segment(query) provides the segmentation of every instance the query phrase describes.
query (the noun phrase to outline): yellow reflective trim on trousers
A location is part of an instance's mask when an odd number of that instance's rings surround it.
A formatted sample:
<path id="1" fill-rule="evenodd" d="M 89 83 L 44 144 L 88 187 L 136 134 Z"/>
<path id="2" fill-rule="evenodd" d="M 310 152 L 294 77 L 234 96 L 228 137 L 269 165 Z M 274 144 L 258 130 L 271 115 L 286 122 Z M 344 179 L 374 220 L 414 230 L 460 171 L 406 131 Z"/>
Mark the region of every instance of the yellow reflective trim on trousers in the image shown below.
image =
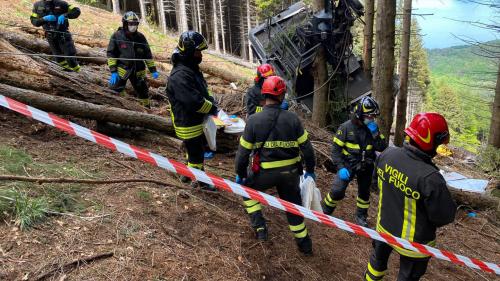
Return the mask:
<path id="1" fill-rule="evenodd" d="M 111 67 L 117 65 L 117 59 L 108 59 L 107 62 L 108 66 Z"/>
<path id="2" fill-rule="evenodd" d="M 150 68 L 154 66 L 155 66 L 155 62 L 152 60 L 146 60 L 146 65 L 149 69 Z"/>
<path id="3" fill-rule="evenodd" d="M 431 256 L 427 255 L 416 252 L 399 247 L 398 246 L 390 245 L 390 246 L 400 254 L 408 257 L 417 258 L 426 258 Z M 393 235 L 385 229 L 378 223 L 377 222 L 376 231 L 388 234 L 389 234 Z M 435 241 L 433 240 L 426 244 L 426 245 L 435 247 Z"/>
<path id="4" fill-rule="evenodd" d="M 358 197 L 357 198 L 357 207 L 365 209 L 369 208 L 369 203 L 371 202 L 367 201 L 366 201 Z"/>
<path id="5" fill-rule="evenodd" d="M 304 130 L 304 134 L 300 137 L 297 140 L 298 144 L 301 144 L 307 141 L 308 139 L 308 134 L 306 130 Z"/>
<path id="6" fill-rule="evenodd" d="M 366 150 L 372 150 L 373 149 L 373 145 L 367 145 L 366 148 Z"/>
<path id="7" fill-rule="evenodd" d="M 254 148 L 254 144 L 246 141 L 243 137 L 242 135 L 240 138 L 240 145 L 246 149 L 251 150 Z"/>
<path id="8" fill-rule="evenodd" d="M 262 207 L 260 203 L 258 203 L 250 207 L 247 207 L 245 208 L 247 213 L 250 214 L 251 214 L 258 211 L 262 210 Z"/>
<path id="9" fill-rule="evenodd" d="M 327 196 L 325 197 L 324 202 L 327 206 L 332 207 L 336 207 L 338 201 L 334 200 L 330 197 L 330 193 L 327 193 Z"/>
<path id="10" fill-rule="evenodd" d="M 63 67 L 68 65 L 68 62 L 65 60 L 62 61 L 58 63 L 60 66 L 64 66 Z"/>
<path id="11" fill-rule="evenodd" d="M 188 162 L 187 165 L 189 167 L 195 168 L 198 169 L 203 169 L 203 163 L 197 164 Z"/>
<path id="12" fill-rule="evenodd" d="M 304 223 L 302 223 L 298 225 L 289 225 L 290 230 L 293 231 L 300 231 L 304 229 L 306 227 Z"/>
<path id="13" fill-rule="evenodd" d="M 37 13 L 32 13 L 31 16 L 32 17 L 38 18 L 39 17 Z"/>
<path id="14" fill-rule="evenodd" d="M 179 127 L 175 125 L 175 117 L 172 110 L 170 110 L 170 112 L 172 123 L 174 127 L 175 132 L 177 136 L 178 137 L 184 140 L 193 138 L 199 136 L 203 134 L 203 126 L 202 124 L 190 127 Z"/>
<path id="15" fill-rule="evenodd" d="M 413 242 L 415 230 L 416 212 L 416 200 L 413 199 L 405 196 L 404 214 L 404 218 L 401 236 L 401 238 L 406 239 Z"/>
<path id="16" fill-rule="evenodd" d="M 333 140 L 333 142 L 340 146 L 340 147 L 344 147 L 345 145 L 345 143 L 336 137 L 334 137 Z"/>
<path id="17" fill-rule="evenodd" d="M 342 153 L 347 156 L 351 154 L 344 149 L 342 149 Z"/>
<path id="18" fill-rule="evenodd" d="M 197 112 L 202 113 L 208 113 L 212 107 L 212 103 L 206 99 L 205 99 L 203 104 L 200 108 L 200 109 L 197 110 Z"/>
<path id="19" fill-rule="evenodd" d="M 259 106 L 257 106 L 255 112 L 256 113 L 261 112 L 263 109 L 263 107 Z"/>
<path id="20" fill-rule="evenodd" d="M 375 270 L 371 265 L 369 261 L 368 266 L 368 270 L 370 273 L 371 274 L 376 277 L 382 277 L 386 274 L 386 270 L 382 271 L 379 271 Z"/>
<path id="21" fill-rule="evenodd" d="M 365 279 L 368 281 L 375 281 L 377 280 L 372 279 L 367 272 L 365 275 Z"/>
<path id="22" fill-rule="evenodd" d="M 267 162 L 262 162 L 261 165 L 262 168 L 265 169 L 277 168 L 292 165 L 300 161 L 301 159 L 301 157 L 299 156 L 291 159 L 275 161 Z"/>
<path id="23" fill-rule="evenodd" d="M 124 77 L 126 75 L 127 71 L 128 70 L 123 69 L 125 68 L 118 67 L 118 73 L 120 77 Z"/>
<path id="24" fill-rule="evenodd" d="M 259 201 L 251 199 L 247 200 L 244 200 L 243 202 L 246 207 L 249 207 L 254 206 L 254 205 L 259 203 Z"/>
<path id="25" fill-rule="evenodd" d="M 294 233 L 294 237 L 297 238 L 302 238 L 306 237 L 308 233 L 307 228 L 304 229 L 304 230 L 298 233 Z"/>
<path id="26" fill-rule="evenodd" d="M 359 144 L 349 143 L 351 142 L 345 142 L 345 146 L 348 148 L 353 149 L 355 149 L 359 150 L 360 148 Z"/>

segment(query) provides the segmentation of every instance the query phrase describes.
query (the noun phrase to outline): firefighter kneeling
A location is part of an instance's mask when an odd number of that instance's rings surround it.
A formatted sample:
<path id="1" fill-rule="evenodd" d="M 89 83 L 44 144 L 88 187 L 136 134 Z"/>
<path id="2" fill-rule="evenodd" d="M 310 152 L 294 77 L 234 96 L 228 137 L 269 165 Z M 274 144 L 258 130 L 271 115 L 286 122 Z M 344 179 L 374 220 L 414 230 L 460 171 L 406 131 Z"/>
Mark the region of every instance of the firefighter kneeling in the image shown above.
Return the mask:
<path id="1" fill-rule="evenodd" d="M 379 211 L 376 231 L 390 234 L 410 241 L 431 246 L 435 246 L 436 228 L 452 222 L 455 216 L 456 207 L 447 188 L 445 180 L 431 160 L 436 154 L 436 150 L 438 146 L 449 141 L 449 133 L 447 123 L 443 116 L 436 113 L 420 113 L 415 116 L 409 127 L 404 131 L 408 136 L 402 148 L 392 147 L 384 151 L 377 159 L 375 177 L 379 190 Z M 397 281 L 417 281 L 425 273 L 430 256 L 425 255 L 394 246 L 390 246 L 382 242 L 373 240 L 374 251 L 368 264 L 368 268 L 365 274 L 365 281 L 382 280 L 386 272 L 389 256 L 394 248 L 400 255 L 400 269 Z"/>
<path id="2" fill-rule="evenodd" d="M 305 161 L 306 171 L 304 176 L 314 178 L 315 158 L 313 149 L 307 134 L 296 114 L 285 110 L 280 107 L 286 92 L 286 86 L 284 80 L 277 76 L 270 76 L 263 82 L 262 93 L 265 98 L 265 105 L 261 112 L 251 115 L 248 120 L 243 135 L 240 139 L 240 143 L 236 159 L 236 182 L 261 191 L 269 188 L 276 187 L 280 198 L 299 205 L 302 205 L 299 184 L 299 177 L 303 170 L 301 162 L 301 151 Z M 303 217 L 292 214 L 286 213 L 290 229 L 294 234 L 299 250 L 306 255 L 312 255 L 312 243 L 305 225 Z M 258 201 L 244 197 L 244 203 L 247 212 L 250 216 L 252 226 L 255 231 L 258 240 L 267 240 L 268 233 L 266 223 L 261 211 L 262 207 Z M 247 174 L 249 158 L 252 153 L 251 171 Z"/>

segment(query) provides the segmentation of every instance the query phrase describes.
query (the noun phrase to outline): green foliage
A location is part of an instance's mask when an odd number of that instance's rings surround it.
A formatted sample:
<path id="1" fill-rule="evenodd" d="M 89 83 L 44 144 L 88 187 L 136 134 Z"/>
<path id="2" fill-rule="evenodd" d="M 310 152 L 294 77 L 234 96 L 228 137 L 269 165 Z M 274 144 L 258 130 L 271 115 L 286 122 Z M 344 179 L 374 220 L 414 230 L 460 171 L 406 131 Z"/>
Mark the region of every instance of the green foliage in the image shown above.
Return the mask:
<path id="1" fill-rule="evenodd" d="M 14 188 L 6 190 L 0 190 L 0 210 L 2 214 L 12 214 L 17 225 L 19 225 L 22 230 L 29 228 L 46 217 L 46 211 L 48 207 L 48 203 L 46 197 L 30 197 L 27 193 Z"/>
<path id="2" fill-rule="evenodd" d="M 142 190 L 139 190 L 137 193 L 137 195 L 142 201 L 147 202 L 151 201 L 152 197 L 152 194 L 150 192 Z"/>
<path id="3" fill-rule="evenodd" d="M 477 160 L 479 167 L 485 172 L 489 174 L 497 179 L 500 179 L 500 149 L 494 147 L 490 145 L 487 145 L 480 148 Z"/>
<path id="4" fill-rule="evenodd" d="M 28 164 L 32 163 L 32 158 L 22 150 L 18 150 L 4 145 L 0 145 L 0 171 L 7 172 L 13 174 L 24 174 L 24 166 Z"/>

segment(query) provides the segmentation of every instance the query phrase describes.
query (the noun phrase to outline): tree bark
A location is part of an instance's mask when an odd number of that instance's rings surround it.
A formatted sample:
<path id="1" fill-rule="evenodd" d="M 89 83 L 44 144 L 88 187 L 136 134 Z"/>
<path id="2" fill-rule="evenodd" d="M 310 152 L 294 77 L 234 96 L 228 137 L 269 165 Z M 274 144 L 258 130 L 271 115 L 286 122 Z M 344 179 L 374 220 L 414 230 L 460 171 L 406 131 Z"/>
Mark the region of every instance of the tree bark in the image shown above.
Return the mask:
<path id="1" fill-rule="evenodd" d="M 164 34 L 168 33 L 167 32 L 166 20 L 165 15 L 165 10 L 163 0 L 157 0 L 158 7 L 159 23 L 161 29 Z"/>
<path id="2" fill-rule="evenodd" d="M 139 3 L 141 15 L 141 23 L 146 26 L 148 26 L 147 19 L 146 21 L 147 16 L 146 11 L 145 0 L 139 0 Z"/>
<path id="3" fill-rule="evenodd" d="M 394 101 L 393 76 L 394 76 L 394 58 L 395 28 L 396 0 L 380 0 L 377 8 L 376 31 L 376 69 L 373 82 L 374 95 L 380 106 L 381 111 L 380 120 L 380 124 L 381 133 L 389 137 L 393 119 Z"/>
<path id="4" fill-rule="evenodd" d="M 250 42 L 248 34 L 251 29 L 251 15 L 250 4 L 250 0 L 246 0 L 247 12 L 247 30 L 246 37 L 248 44 L 248 57 L 250 62 L 253 62 L 253 52 L 251 46 L 251 42 Z"/>
<path id="5" fill-rule="evenodd" d="M 174 134 L 174 129 L 172 124 L 170 118 L 113 107 L 106 105 L 98 105 L 68 98 L 53 96 L 10 86 L 4 84 L 0 84 L 0 93 L 3 95 L 45 111 L 52 112 L 57 114 L 68 115 L 95 120 L 145 128 L 163 132 L 172 135 Z"/>
<path id="6" fill-rule="evenodd" d="M 242 4 L 240 7 L 240 55 L 242 59 L 246 59 L 248 58 L 247 51 L 247 46 L 246 42 L 247 42 L 245 29 L 245 24 L 244 20 L 245 20 L 244 10 L 244 6 Z"/>
<path id="7" fill-rule="evenodd" d="M 185 0 L 179 0 L 178 3 L 179 10 L 178 13 L 180 19 L 179 20 L 179 25 L 178 30 L 180 33 L 184 32 L 188 30 L 188 23 L 186 9 L 186 4 Z"/>
<path id="8" fill-rule="evenodd" d="M 367 77 L 372 77 L 372 65 L 373 43 L 373 36 L 374 14 L 374 5 L 375 0 L 365 0 L 365 15 L 364 40 L 363 59 L 363 63 L 364 71 Z"/>
<path id="9" fill-rule="evenodd" d="M 195 0 L 196 2 L 196 6 L 198 21 L 198 30 L 201 34 L 202 32 L 202 24 L 201 15 L 200 0 Z"/>
<path id="10" fill-rule="evenodd" d="M 219 39 L 218 27 L 217 14 L 217 9 L 216 0 L 212 0 L 212 6 L 213 22 L 214 40 L 215 46 L 215 50 L 218 52 L 220 52 Z"/>
<path id="11" fill-rule="evenodd" d="M 219 7 L 220 23 L 222 39 L 222 46 L 223 54 L 226 54 L 226 47 L 225 38 L 224 21 L 224 16 L 222 6 L 222 0 L 218 0 Z"/>
<path id="12" fill-rule="evenodd" d="M 496 148 L 500 149 L 500 62 L 499 62 L 495 92 L 495 96 L 493 105 L 492 110 L 492 115 L 491 122 L 490 126 L 489 139 L 488 143 Z"/>
<path id="13" fill-rule="evenodd" d="M 112 0 L 113 13 L 119 15 L 121 14 L 119 4 L 119 0 Z"/>
<path id="14" fill-rule="evenodd" d="M 411 31 L 411 20 L 412 0 L 404 0 L 403 9 L 403 24 L 402 28 L 403 30 L 401 48 L 400 52 L 399 67 L 400 84 L 398 97 L 397 100 L 397 114 L 395 131 L 394 142 L 395 146 L 402 146 L 404 138 L 404 130 L 406 126 L 407 119 L 406 118 L 407 106 L 408 84 L 409 79 L 408 74 L 409 59 Z"/>
<path id="15" fill-rule="evenodd" d="M 326 62 L 326 53 L 323 46 L 320 46 L 317 51 L 315 60 L 313 65 L 314 87 L 313 105 L 312 118 L 312 122 L 317 126 L 322 128 L 326 126 L 327 119 L 328 105 L 328 93 L 329 87 L 325 84 L 328 78 L 328 72 Z M 318 12 L 325 9 L 324 2 L 323 0 L 313 0 L 313 12 Z"/>

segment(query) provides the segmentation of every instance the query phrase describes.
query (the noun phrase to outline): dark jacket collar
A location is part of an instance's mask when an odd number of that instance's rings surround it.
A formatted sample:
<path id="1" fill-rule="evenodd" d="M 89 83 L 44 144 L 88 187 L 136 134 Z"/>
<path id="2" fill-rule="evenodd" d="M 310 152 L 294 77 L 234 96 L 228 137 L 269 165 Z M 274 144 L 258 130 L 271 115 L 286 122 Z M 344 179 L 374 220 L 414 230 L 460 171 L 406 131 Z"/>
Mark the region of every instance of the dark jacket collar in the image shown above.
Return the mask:
<path id="1" fill-rule="evenodd" d="M 404 144 L 403 142 L 403 147 L 406 153 L 410 155 L 410 157 L 415 158 L 417 158 L 429 164 L 430 164 L 434 165 L 432 161 L 432 159 L 428 154 L 414 146 L 406 142 Z"/>

